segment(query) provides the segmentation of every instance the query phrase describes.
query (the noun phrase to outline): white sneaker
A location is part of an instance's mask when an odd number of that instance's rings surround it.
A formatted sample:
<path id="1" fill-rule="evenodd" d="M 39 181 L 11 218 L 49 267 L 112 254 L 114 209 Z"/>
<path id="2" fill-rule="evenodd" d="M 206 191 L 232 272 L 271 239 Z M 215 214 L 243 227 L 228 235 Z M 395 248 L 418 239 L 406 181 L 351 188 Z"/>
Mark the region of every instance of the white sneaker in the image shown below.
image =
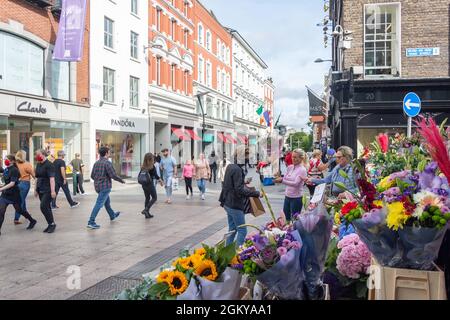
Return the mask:
<path id="1" fill-rule="evenodd" d="M 202 201 L 203 200 L 205 200 L 205 195 L 203 193 L 201 196 Z"/>
<path id="2" fill-rule="evenodd" d="M 190 196 L 188 194 L 186 197 L 186 200 L 190 200 Z"/>

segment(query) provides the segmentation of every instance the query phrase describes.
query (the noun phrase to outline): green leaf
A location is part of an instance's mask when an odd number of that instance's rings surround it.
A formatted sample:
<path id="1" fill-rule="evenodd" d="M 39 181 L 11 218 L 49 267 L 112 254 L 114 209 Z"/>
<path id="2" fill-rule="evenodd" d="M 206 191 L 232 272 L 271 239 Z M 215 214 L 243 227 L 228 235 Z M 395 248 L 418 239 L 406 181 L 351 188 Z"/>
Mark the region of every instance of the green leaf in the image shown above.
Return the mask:
<path id="1" fill-rule="evenodd" d="M 334 186 L 335 185 L 341 189 L 346 190 L 344 191 L 348 191 L 347 187 L 341 182 L 334 182 Z"/>
<path id="2" fill-rule="evenodd" d="M 157 295 L 162 293 L 168 290 L 169 288 L 167 283 L 161 282 L 163 283 L 157 283 L 151 286 L 148 291 L 148 294 L 152 296 L 157 296 Z"/>
<path id="3" fill-rule="evenodd" d="M 440 127 L 440 131 L 443 135 L 445 132 L 445 126 L 448 120 L 448 118 L 447 118 L 441 123 Z"/>
<path id="4" fill-rule="evenodd" d="M 349 178 L 348 174 L 343 170 L 341 169 L 340 168 L 339 173 L 343 178 L 348 179 L 349 179 Z"/>

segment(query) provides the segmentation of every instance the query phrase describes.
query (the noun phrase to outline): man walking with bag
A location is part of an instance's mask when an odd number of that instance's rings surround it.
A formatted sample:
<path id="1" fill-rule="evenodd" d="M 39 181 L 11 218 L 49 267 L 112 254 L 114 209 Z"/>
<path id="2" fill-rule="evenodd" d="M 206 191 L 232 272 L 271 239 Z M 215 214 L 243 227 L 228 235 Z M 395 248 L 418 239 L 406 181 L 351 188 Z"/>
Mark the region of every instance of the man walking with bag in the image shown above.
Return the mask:
<path id="1" fill-rule="evenodd" d="M 79 153 L 75 153 L 75 159 L 73 159 L 70 163 L 73 169 L 73 191 L 74 197 L 78 192 L 85 196 L 85 192 L 83 188 L 83 169 L 84 165 Z"/>
<path id="2" fill-rule="evenodd" d="M 94 180 L 95 189 L 98 194 L 97 200 L 90 217 L 87 228 L 94 229 L 99 229 L 101 226 L 96 224 L 95 220 L 101 208 L 104 206 L 110 217 L 111 221 L 116 220 L 120 214 L 120 212 L 115 212 L 111 207 L 109 194 L 110 194 L 112 187 L 112 179 L 113 179 L 123 184 L 125 184 L 124 180 L 117 176 L 112 164 L 108 159 L 110 154 L 108 147 L 102 147 L 99 149 L 100 159 L 94 164 L 90 178 Z"/>

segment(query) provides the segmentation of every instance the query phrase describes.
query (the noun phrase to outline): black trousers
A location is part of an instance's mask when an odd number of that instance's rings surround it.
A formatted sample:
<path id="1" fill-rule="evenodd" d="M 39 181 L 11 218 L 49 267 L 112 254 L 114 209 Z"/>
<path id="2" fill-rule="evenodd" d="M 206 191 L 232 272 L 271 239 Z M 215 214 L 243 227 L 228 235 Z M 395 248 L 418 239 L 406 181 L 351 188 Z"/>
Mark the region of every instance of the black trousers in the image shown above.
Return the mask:
<path id="1" fill-rule="evenodd" d="M 30 214 L 26 211 L 23 210 L 20 204 L 21 203 L 15 203 L 11 205 L 13 205 L 14 209 L 31 222 L 33 219 Z M 10 205 L 0 199 L 0 231 L 2 226 L 7 207 Z"/>
<path id="2" fill-rule="evenodd" d="M 145 196 L 145 210 L 147 211 L 151 210 L 150 209 L 157 200 L 157 194 L 155 186 L 153 182 L 153 180 L 150 184 L 142 186 Z"/>
<path id="3" fill-rule="evenodd" d="M 184 179 L 185 179 L 186 194 L 189 195 L 189 190 L 190 192 L 190 194 L 193 195 L 192 182 L 192 178 L 185 177 Z"/>
<path id="4" fill-rule="evenodd" d="M 50 192 L 39 192 L 40 205 L 40 209 L 44 216 L 48 224 L 50 225 L 54 223 L 54 220 L 52 212 L 51 205 L 52 200 Z"/>
<path id="5" fill-rule="evenodd" d="M 209 181 L 210 182 L 211 182 L 213 178 L 214 183 L 216 183 L 217 171 L 217 163 L 215 163 L 210 166 L 211 171 L 211 175 Z"/>
<path id="6" fill-rule="evenodd" d="M 55 192 L 58 197 L 59 190 L 62 189 L 69 204 L 69 205 L 73 206 L 74 202 L 71 196 L 69 188 L 67 183 L 65 184 L 57 182 L 55 182 Z M 52 206 L 53 208 L 56 207 L 56 198 L 54 199 L 52 199 Z"/>

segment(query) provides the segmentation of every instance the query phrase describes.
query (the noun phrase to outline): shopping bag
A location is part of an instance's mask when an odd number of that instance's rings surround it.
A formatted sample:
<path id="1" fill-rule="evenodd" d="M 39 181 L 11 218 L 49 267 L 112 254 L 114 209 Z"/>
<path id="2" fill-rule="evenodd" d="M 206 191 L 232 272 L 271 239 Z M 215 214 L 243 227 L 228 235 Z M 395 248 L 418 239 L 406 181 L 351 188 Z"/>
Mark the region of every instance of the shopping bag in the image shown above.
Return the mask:
<path id="1" fill-rule="evenodd" d="M 173 191 L 177 191 L 179 186 L 179 179 L 177 178 L 172 178 L 172 189 Z"/>
<path id="2" fill-rule="evenodd" d="M 248 198 L 250 199 L 251 212 L 253 216 L 257 217 L 262 215 L 265 213 L 265 209 L 260 199 L 261 198 L 253 197 Z"/>

